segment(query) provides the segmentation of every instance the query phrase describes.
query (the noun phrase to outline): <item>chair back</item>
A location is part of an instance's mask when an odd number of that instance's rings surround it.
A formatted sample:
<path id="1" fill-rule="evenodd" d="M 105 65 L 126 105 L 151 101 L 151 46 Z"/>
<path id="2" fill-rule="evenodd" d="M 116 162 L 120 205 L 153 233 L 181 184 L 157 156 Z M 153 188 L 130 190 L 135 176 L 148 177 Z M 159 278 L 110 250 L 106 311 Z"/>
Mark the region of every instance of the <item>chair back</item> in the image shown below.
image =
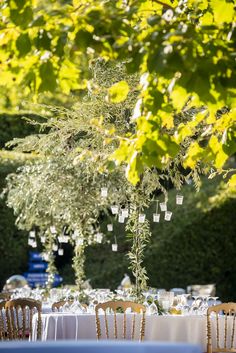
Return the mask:
<path id="1" fill-rule="evenodd" d="M 1 301 L 0 304 L 0 341 L 8 339 L 7 338 L 7 329 L 5 307 L 6 301 Z"/>
<path id="2" fill-rule="evenodd" d="M 52 310 L 53 312 L 57 311 L 61 311 L 59 310 L 65 305 L 67 301 L 65 300 L 60 300 L 62 301 L 54 302 L 52 305 Z"/>
<path id="3" fill-rule="evenodd" d="M 9 339 L 14 340 L 19 340 L 32 338 L 32 324 L 33 314 L 37 313 L 37 339 L 41 339 L 42 322 L 41 318 L 42 308 L 42 302 L 29 298 L 17 298 L 19 299 L 14 299 L 6 302 L 5 307 L 6 311 L 8 331 Z"/>
<path id="4" fill-rule="evenodd" d="M 207 313 L 207 353 L 218 352 L 236 352 L 235 322 L 236 312 L 236 303 L 224 303 L 214 306 L 208 308 Z M 213 317 L 216 321 L 215 329 L 216 345 L 212 343 L 212 335 L 213 331 L 212 326 L 212 321 Z M 213 312 L 216 315 L 212 315 Z"/>
<path id="5" fill-rule="evenodd" d="M 131 340 L 134 340 L 135 336 L 135 330 L 137 325 L 136 320 L 137 313 L 141 315 L 141 319 L 139 329 L 139 340 L 142 341 L 144 337 L 145 333 L 145 316 L 146 308 L 144 305 L 136 303 L 129 301 L 110 301 L 98 304 L 95 308 L 96 322 L 97 339 L 102 338 L 100 313 L 101 309 L 104 313 L 105 333 L 107 339 L 112 338 L 119 339 L 122 337 L 118 337 L 117 316 L 117 312 L 122 312 L 123 317 L 122 338 L 127 340 L 127 323 L 128 325 L 126 309 L 130 308 L 133 313 L 129 314 L 132 316 L 130 323 Z M 113 317 L 113 335 L 111 335 L 111 331 L 107 315 L 107 310 Z"/>

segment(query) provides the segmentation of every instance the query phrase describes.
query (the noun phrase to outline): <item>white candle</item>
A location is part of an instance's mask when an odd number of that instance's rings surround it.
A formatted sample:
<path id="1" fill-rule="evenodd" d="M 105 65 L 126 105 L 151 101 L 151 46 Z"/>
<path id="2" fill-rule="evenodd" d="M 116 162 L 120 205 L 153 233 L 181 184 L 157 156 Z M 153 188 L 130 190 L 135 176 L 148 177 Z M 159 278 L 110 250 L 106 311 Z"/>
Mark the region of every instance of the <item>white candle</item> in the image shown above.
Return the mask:
<path id="1" fill-rule="evenodd" d="M 159 222 L 160 220 L 160 214 L 153 214 L 153 222 Z"/>

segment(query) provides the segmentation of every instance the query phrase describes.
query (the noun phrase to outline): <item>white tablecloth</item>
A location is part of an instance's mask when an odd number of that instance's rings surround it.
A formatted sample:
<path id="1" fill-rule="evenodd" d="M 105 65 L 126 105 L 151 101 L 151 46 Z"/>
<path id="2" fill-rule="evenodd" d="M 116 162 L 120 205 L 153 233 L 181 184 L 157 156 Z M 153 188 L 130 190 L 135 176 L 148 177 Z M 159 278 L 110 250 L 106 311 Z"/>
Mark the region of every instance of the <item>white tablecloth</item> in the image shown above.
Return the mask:
<path id="1" fill-rule="evenodd" d="M 205 348 L 206 346 L 206 316 L 164 316 L 146 315 L 145 340 L 176 342 L 182 342 L 199 344 Z M 49 314 L 42 314 L 42 322 L 43 326 L 42 335 L 42 340 L 79 339 L 89 339 L 96 340 L 96 332 L 95 315 L 87 314 L 55 313 Z M 37 327 L 36 316 L 33 319 L 33 340 L 36 340 L 36 325 Z M 102 322 L 103 324 L 103 319 L 101 317 Z"/>
<path id="2" fill-rule="evenodd" d="M 203 351 L 206 351 L 206 346 L 207 320 L 206 316 L 192 316 L 170 315 L 168 316 L 146 315 L 145 336 L 145 340 L 150 341 L 182 342 L 201 345 Z M 82 339 L 87 340 L 96 340 L 96 332 L 95 315 L 89 314 L 54 313 L 49 314 L 42 314 L 42 325 L 43 323 L 42 337 L 42 341 L 51 340 L 73 339 L 78 340 Z M 122 337 L 122 314 L 117 314 L 118 336 Z M 33 336 L 32 340 L 36 340 L 37 317 L 33 317 Z M 222 340 L 224 335 L 223 324 L 224 318 L 220 317 L 220 330 L 222 333 Z M 103 338 L 105 338 L 104 321 L 100 315 L 102 328 Z M 232 329 L 232 322 L 229 322 L 229 333 Z M 215 319 L 212 319 L 212 327 L 216 325 Z M 212 338 L 214 343 L 216 338 L 213 333 Z M 138 338 L 139 329 L 138 325 L 136 334 Z M 108 319 L 112 320 L 112 315 L 108 315 Z M 127 315 L 127 321 L 132 317 Z M 236 339 L 236 331 L 235 333 L 235 341 Z"/>

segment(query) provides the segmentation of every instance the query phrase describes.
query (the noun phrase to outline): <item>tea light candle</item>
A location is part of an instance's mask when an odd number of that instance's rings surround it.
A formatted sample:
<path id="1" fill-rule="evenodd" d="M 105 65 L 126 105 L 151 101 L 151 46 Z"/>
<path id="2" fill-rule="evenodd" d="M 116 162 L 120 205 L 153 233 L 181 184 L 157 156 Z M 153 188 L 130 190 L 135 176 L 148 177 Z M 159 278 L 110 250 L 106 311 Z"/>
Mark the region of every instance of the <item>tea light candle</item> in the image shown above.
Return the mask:
<path id="1" fill-rule="evenodd" d="M 56 234 L 56 230 L 55 226 L 50 226 L 50 231 L 52 234 Z"/>
<path id="2" fill-rule="evenodd" d="M 59 256 L 63 256 L 64 252 L 64 249 L 58 249 L 58 254 Z"/>
<path id="3" fill-rule="evenodd" d="M 96 239 L 97 243 L 102 243 L 103 235 L 102 233 L 97 233 L 96 235 Z"/>
<path id="4" fill-rule="evenodd" d="M 153 214 L 153 222 L 159 222 L 160 220 L 160 214 L 155 214 L 157 213 Z"/>
<path id="5" fill-rule="evenodd" d="M 167 221 L 170 221 L 172 216 L 172 212 L 170 211 L 166 211 L 165 213 L 165 217 L 163 218 Z"/>
<path id="6" fill-rule="evenodd" d="M 84 239 L 82 238 L 77 238 L 76 243 L 77 246 L 79 246 L 83 245 L 84 241 Z"/>
<path id="7" fill-rule="evenodd" d="M 113 224 L 108 224 L 107 227 L 108 232 L 109 231 L 113 231 Z"/>
<path id="8" fill-rule="evenodd" d="M 144 223 L 145 221 L 146 215 L 144 214 L 139 214 L 139 218 L 138 219 L 139 223 Z"/>
<path id="9" fill-rule="evenodd" d="M 35 238 L 36 234 L 35 231 L 31 231 L 30 230 L 29 235 L 31 238 Z"/>
<path id="10" fill-rule="evenodd" d="M 161 203 L 160 202 L 160 207 L 161 211 L 167 211 L 167 203 L 165 202 Z"/>
<path id="11" fill-rule="evenodd" d="M 125 217 L 123 215 L 119 215 L 118 220 L 119 223 L 124 223 L 125 221 Z"/>
<path id="12" fill-rule="evenodd" d="M 102 187 L 101 190 L 101 196 L 103 197 L 107 197 L 108 195 L 108 188 L 106 187 Z"/>
<path id="13" fill-rule="evenodd" d="M 184 196 L 182 195 L 176 195 L 176 204 L 178 205 L 182 205 L 183 204 L 183 200 Z"/>
<path id="14" fill-rule="evenodd" d="M 129 213 L 128 209 L 122 209 L 121 213 L 122 211 L 122 216 L 126 218 L 128 217 Z"/>
<path id="15" fill-rule="evenodd" d="M 113 205 L 112 207 L 111 205 L 111 210 L 112 214 L 115 214 L 113 215 L 118 214 L 119 210 L 119 207 L 117 205 Z"/>
<path id="16" fill-rule="evenodd" d="M 118 248 L 118 244 L 112 244 L 112 251 L 117 252 Z"/>
<path id="17" fill-rule="evenodd" d="M 57 251 L 58 249 L 58 245 L 57 244 L 53 244 L 52 249 L 53 251 Z"/>

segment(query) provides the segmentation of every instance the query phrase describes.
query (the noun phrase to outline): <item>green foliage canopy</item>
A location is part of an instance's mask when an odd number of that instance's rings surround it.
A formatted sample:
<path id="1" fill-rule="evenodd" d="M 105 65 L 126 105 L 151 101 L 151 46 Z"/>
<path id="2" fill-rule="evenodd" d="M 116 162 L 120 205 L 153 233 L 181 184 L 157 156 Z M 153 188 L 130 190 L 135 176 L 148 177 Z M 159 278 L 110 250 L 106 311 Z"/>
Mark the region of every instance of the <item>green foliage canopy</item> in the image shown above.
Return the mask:
<path id="1" fill-rule="evenodd" d="M 89 77 L 88 62 L 98 56 L 108 60 L 120 60 L 126 63 L 128 72 L 141 74 L 140 86 L 141 90 L 133 114 L 133 120 L 136 125 L 136 130 L 133 135 L 120 136 L 120 146 L 114 156 L 118 161 L 127 163 L 127 177 L 133 183 L 137 183 L 145 166 L 153 166 L 162 169 L 174 158 L 190 136 L 195 135 L 195 141 L 191 140 L 185 154 L 183 166 L 193 168 L 200 162 L 210 170 L 214 169 L 215 173 L 222 173 L 226 160 L 236 152 L 235 107 L 235 59 L 234 0 L 224 0 L 152 1 L 148 0 L 116 1 L 89 1 L 77 0 L 61 2 L 22 0 L 4 0 L 1 6 L 1 17 L 0 36 L 1 84 L 6 85 L 23 85 L 26 94 L 31 91 L 37 93 L 59 89 L 66 93 L 84 88 L 85 82 Z M 115 104 L 122 101 L 129 93 L 129 89 L 125 81 L 108 88 L 108 98 Z M 192 118 L 185 122 L 182 116 L 187 106 L 192 109 Z M 235 186 L 235 175 L 231 180 L 231 185 Z M 197 107 L 201 110 L 193 114 L 193 110 Z"/>

